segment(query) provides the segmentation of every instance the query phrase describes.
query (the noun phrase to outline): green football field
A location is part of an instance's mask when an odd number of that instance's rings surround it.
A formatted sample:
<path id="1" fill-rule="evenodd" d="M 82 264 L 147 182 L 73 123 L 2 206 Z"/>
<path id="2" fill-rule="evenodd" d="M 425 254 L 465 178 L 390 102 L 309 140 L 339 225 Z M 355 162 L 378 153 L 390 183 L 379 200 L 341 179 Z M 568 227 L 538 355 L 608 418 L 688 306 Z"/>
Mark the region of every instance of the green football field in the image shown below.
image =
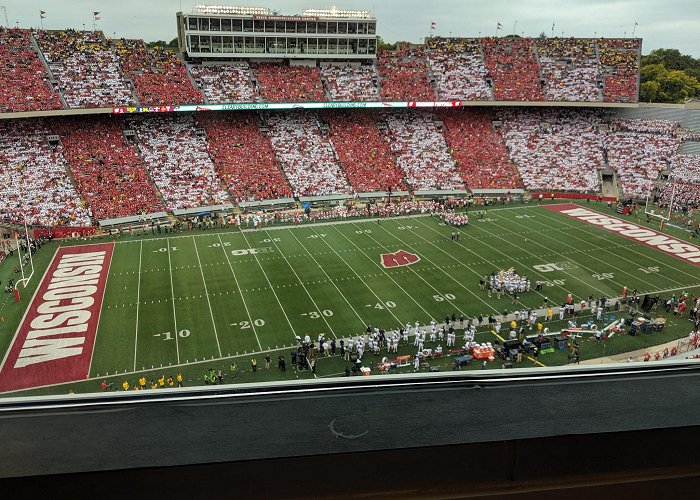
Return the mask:
<path id="1" fill-rule="evenodd" d="M 392 329 L 407 323 L 440 321 L 447 315 L 488 316 L 518 309 L 541 307 L 545 296 L 560 304 L 570 291 L 576 298 L 620 296 L 623 286 L 645 293 L 659 292 L 663 296 L 700 289 L 700 268 L 617 235 L 534 205 L 490 209 L 481 221 L 473 216 L 470 226 L 460 229 L 460 241 L 451 241 L 452 228 L 427 215 L 374 221 L 363 220 L 227 232 L 193 231 L 167 237 L 117 240 L 108 277 L 89 378 L 96 380 L 117 375 L 131 379 L 138 372 L 167 367 L 170 371 L 230 358 L 243 360 L 272 351 L 273 359 L 296 344 L 295 336 L 342 338 L 359 335 L 369 325 Z M 516 305 L 509 297 L 498 299 L 479 289 L 479 276 L 512 267 L 531 279 L 534 290 L 521 294 Z M 385 267 L 380 256 L 402 250 L 420 258 L 412 265 Z M 534 291 L 535 280 L 545 281 L 542 292 Z"/>

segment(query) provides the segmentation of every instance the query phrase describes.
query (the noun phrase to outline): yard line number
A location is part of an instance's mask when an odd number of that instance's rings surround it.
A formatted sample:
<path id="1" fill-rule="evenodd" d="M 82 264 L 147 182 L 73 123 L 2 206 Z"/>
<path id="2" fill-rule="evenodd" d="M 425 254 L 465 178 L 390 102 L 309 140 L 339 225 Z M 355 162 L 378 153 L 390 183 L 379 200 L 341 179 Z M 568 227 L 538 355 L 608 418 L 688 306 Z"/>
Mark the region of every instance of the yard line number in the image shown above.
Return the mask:
<path id="1" fill-rule="evenodd" d="M 173 340 L 174 337 L 173 337 L 171 332 L 165 332 L 161 334 L 154 334 L 154 336 L 158 337 L 162 337 L 163 340 Z M 184 329 L 179 331 L 177 335 L 181 338 L 185 338 L 189 337 L 191 333 L 190 330 Z"/>
<path id="2" fill-rule="evenodd" d="M 448 293 L 440 295 L 442 294 L 433 295 L 433 299 L 438 302 L 442 302 L 446 300 L 455 300 L 456 296 L 453 294 Z"/>
<path id="3" fill-rule="evenodd" d="M 254 320 L 253 319 L 252 323 L 249 321 L 241 321 L 238 323 L 233 323 L 229 325 L 234 326 L 239 326 L 240 329 L 249 329 L 253 326 L 257 327 L 261 327 L 265 325 L 266 324 L 264 320 L 259 318 Z"/>
<path id="4" fill-rule="evenodd" d="M 312 319 L 318 319 L 322 317 L 322 316 L 327 317 L 332 317 L 333 315 L 333 311 L 329 309 L 324 309 L 326 310 L 318 311 L 311 311 L 307 313 L 302 313 L 301 315 L 303 316 L 307 316 Z"/>

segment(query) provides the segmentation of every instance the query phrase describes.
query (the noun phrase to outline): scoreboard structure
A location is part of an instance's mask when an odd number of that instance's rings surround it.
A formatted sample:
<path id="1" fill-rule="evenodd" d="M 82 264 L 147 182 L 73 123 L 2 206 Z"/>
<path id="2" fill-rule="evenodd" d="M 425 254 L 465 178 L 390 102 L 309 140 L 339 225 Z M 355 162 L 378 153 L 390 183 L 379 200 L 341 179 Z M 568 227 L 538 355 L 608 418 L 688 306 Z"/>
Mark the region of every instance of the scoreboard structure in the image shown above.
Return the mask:
<path id="1" fill-rule="evenodd" d="M 179 49 L 189 59 L 220 61 L 240 59 L 314 59 L 337 60 L 370 60 L 376 58 L 377 50 L 376 19 L 367 11 L 340 10 L 335 8 L 324 10 L 312 9 L 306 10 L 300 15 L 282 15 L 263 7 L 242 7 L 197 5 L 191 13 L 177 12 L 177 22 Z"/>

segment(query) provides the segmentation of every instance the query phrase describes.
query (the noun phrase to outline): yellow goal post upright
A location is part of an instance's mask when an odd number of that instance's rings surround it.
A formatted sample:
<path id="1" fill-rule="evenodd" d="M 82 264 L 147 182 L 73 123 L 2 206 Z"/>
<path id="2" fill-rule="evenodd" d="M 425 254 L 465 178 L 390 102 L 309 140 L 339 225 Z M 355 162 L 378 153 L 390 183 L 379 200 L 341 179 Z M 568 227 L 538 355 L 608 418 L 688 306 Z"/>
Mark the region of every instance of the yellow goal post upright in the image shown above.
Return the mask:
<path id="1" fill-rule="evenodd" d="M 18 231 L 15 231 L 15 240 L 19 263 L 19 268 L 21 272 L 22 278 L 17 280 L 15 283 L 15 296 L 18 297 L 17 293 L 20 283 L 25 289 L 33 276 L 34 272 L 33 258 L 30 246 L 29 236 L 27 224 L 25 219 L 24 226 L 25 233 L 23 237 L 26 243 L 28 256 L 31 269 L 31 273 L 27 277 L 25 274 L 25 267 L 19 241 L 20 237 Z"/>
<path id="2" fill-rule="evenodd" d="M 651 210 L 649 207 L 649 203 L 651 195 L 651 188 L 647 194 L 645 206 L 645 215 L 650 218 L 658 219 L 660 222 L 660 229 L 663 230 L 665 224 L 670 220 L 673 209 L 675 199 L 676 189 L 676 185 L 672 184 L 672 190 L 668 210 L 665 214 L 660 212 L 658 213 L 652 208 Z M 668 180 L 671 182 L 671 179 Z"/>

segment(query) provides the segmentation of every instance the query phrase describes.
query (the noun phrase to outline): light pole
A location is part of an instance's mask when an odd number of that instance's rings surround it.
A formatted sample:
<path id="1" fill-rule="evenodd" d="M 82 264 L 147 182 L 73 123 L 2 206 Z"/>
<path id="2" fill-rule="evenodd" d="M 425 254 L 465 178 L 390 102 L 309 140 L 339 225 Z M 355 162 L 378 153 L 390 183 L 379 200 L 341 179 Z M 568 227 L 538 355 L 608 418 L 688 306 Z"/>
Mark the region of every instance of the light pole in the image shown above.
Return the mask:
<path id="1" fill-rule="evenodd" d="M 10 28 L 7 11 L 7 9 L 5 5 L 0 5 L 0 10 L 1 8 L 4 12 L 5 22 L 6 27 L 9 28 Z"/>
<path id="2" fill-rule="evenodd" d="M 513 35 L 517 34 L 516 33 L 516 29 L 518 21 L 519 20 L 515 20 L 514 23 L 513 31 Z"/>

